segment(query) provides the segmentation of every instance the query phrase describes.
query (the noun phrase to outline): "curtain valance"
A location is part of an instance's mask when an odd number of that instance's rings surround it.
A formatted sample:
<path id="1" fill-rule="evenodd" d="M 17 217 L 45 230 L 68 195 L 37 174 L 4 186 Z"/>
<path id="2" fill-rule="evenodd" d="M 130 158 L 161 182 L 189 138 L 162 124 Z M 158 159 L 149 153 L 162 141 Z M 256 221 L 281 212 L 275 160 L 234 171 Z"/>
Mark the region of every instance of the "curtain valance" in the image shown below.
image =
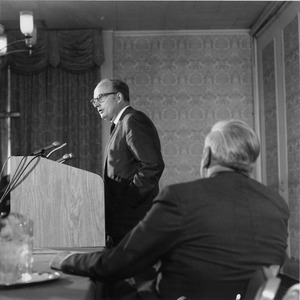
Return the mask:
<path id="1" fill-rule="evenodd" d="M 38 30 L 37 35 L 37 42 L 33 49 L 31 56 L 26 52 L 20 52 L 14 53 L 1 57 L 0 68 L 9 64 L 12 70 L 21 73 L 27 73 L 38 72 L 49 65 L 55 68 L 61 68 L 68 71 L 79 72 L 85 71 L 95 66 L 101 67 L 100 66 L 104 60 L 102 34 L 102 30 L 56 30 L 50 31 L 42 30 Z M 8 43 L 10 43 L 24 38 L 20 31 L 7 31 Z M 25 42 L 18 42 L 9 46 L 9 52 L 11 51 L 25 49 Z"/>

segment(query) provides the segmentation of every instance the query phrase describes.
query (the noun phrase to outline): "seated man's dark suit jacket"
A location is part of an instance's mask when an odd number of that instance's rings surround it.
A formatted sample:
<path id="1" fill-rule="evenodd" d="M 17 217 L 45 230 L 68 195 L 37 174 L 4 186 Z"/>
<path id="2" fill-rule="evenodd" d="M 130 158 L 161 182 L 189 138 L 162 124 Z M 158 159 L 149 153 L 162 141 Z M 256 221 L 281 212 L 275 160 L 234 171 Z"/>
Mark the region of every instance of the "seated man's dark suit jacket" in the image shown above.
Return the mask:
<path id="1" fill-rule="evenodd" d="M 128 106 L 123 113 L 119 121 L 113 131 L 107 144 L 105 155 L 104 177 L 105 195 L 105 209 L 106 231 L 113 239 L 115 245 L 143 218 L 152 205 L 152 201 L 158 193 L 159 189 L 159 180 L 164 169 L 164 164 L 161 152 L 161 145 L 157 131 L 151 120 L 142 112 Z"/>
<path id="2" fill-rule="evenodd" d="M 288 234 L 287 227 L 289 212 L 287 204 L 281 197 L 258 182 L 241 174 L 233 172 L 221 172 L 210 178 L 170 186 L 163 189 L 154 201 L 152 208 L 145 217 L 121 242 L 115 249 L 97 253 L 75 254 L 66 259 L 62 264 L 62 270 L 67 273 L 73 273 L 90 277 L 100 281 L 110 282 L 133 276 L 160 260 L 161 264 L 156 284 L 156 291 L 160 299 L 176 299 L 181 296 L 186 296 L 188 300 L 235 299 L 236 294 L 242 294 L 249 279 L 255 270 L 260 266 L 267 266 L 275 264 L 282 265 L 285 261 Z"/>

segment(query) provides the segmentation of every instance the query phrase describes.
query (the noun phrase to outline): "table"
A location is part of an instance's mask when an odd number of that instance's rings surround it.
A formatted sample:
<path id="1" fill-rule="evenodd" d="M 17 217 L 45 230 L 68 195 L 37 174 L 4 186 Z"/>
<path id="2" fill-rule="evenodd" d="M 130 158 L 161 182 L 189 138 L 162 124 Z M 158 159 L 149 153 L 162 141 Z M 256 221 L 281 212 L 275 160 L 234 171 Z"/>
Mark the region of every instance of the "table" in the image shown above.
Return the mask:
<path id="1" fill-rule="evenodd" d="M 61 273 L 62 276 L 59 279 L 42 283 L 33 284 L 11 287 L 5 287 L 0 289 L 0 300 L 78 300 L 95 300 L 97 296 L 97 288 L 98 284 L 86 277 L 77 276 Z M 104 250 L 100 246 L 99 248 L 59 249 L 38 249 L 34 250 L 34 272 L 53 272 L 49 265 L 56 253 L 62 250 L 77 251 L 83 252 L 90 251 L 95 251 Z"/>

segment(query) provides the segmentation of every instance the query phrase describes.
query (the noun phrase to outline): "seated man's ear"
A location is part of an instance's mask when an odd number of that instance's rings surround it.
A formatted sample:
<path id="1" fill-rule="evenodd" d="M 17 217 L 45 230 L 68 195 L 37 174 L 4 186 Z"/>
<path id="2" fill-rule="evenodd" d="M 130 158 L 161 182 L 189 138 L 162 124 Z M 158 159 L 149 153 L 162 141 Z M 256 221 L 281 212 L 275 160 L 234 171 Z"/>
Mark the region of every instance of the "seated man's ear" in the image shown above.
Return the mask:
<path id="1" fill-rule="evenodd" d="M 209 167 L 211 163 L 211 149 L 212 148 L 208 147 L 204 149 L 203 158 L 204 169 L 205 168 L 209 168 Z"/>
<path id="2" fill-rule="evenodd" d="M 200 171 L 201 175 L 202 178 L 206 177 L 206 169 L 208 169 L 211 163 L 211 151 L 210 147 L 206 147 L 203 152 L 202 160 L 201 163 L 201 167 Z"/>

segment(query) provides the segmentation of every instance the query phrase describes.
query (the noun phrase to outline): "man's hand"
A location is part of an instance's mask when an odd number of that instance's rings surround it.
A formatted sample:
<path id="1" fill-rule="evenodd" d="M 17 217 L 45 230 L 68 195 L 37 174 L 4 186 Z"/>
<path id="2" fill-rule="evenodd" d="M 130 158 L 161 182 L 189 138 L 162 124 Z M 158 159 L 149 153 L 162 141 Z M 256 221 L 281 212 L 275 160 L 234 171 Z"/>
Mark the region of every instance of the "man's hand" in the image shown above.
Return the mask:
<path id="1" fill-rule="evenodd" d="M 55 270 L 61 270 L 61 265 L 64 260 L 71 255 L 72 255 L 72 253 L 68 251 L 64 251 L 59 253 L 54 257 L 54 258 L 50 264 L 50 267 Z"/>

